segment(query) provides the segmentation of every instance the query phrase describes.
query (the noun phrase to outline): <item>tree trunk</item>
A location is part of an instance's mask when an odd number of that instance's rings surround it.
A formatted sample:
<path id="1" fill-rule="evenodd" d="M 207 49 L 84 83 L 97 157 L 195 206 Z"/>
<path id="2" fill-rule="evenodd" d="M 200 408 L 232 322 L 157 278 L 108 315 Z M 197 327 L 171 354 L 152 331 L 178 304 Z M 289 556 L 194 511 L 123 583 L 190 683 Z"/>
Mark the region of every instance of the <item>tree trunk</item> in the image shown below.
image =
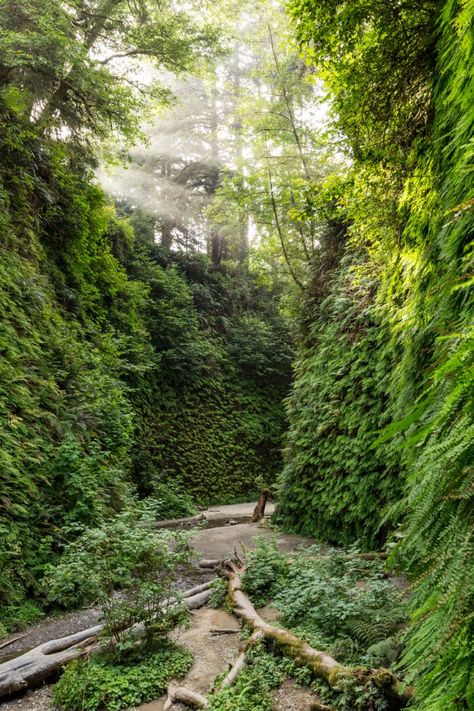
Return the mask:
<path id="1" fill-rule="evenodd" d="M 269 494 L 268 489 L 264 489 L 260 494 L 258 502 L 254 510 L 252 518 L 252 522 L 257 522 L 264 518 L 265 510 L 266 505 Z"/>

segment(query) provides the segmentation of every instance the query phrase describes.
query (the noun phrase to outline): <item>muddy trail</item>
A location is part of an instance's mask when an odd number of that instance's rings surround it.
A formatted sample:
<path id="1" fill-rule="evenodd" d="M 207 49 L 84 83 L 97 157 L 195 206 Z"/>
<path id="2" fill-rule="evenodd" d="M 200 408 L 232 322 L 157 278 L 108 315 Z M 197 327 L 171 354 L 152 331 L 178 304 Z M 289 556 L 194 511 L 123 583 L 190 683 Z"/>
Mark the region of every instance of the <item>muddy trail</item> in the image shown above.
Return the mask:
<path id="1" fill-rule="evenodd" d="M 250 518 L 256 503 L 211 507 L 201 513 L 208 519 L 207 528 L 200 528 L 192 537 L 191 545 L 195 553 L 195 560 L 193 564 L 180 572 L 176 585 L 177 589 L 184 590 L 214 577 L 213 571 L 199 568 L 198 564 L 201 559 L 213 559 L 230 557 L 235 552 L 253 548 L 257 539 L 275 539 L 281 551 L 292 551 L 301 545 L 315 542 L 296 535 L 276 534 L 270 527 L 270 517 L 273 512 L 273 505 L 268 503 L 265 518 L 258 523 L 251 523 Z M 240 625 L 236 618 L 222 610 L 217 610 L 206 607 L 191 612 L 191 626 L 179 635 L 178 642 L 193 653 L 194 663 L 182 683 L 189 689 L 205 694 L 210 690 L 216 677 L 228 668 L 238 654 Z M 0 662 L 24 652 L 48 640 L 77 632 L 97 623 L 101 614 L 95 608 L 87 608 L 44 620 L 23 631 L 21 638 L 0 650 Z M 0 711 L 52 711 L 51 685 L 44 686 L 0 703 Z M 290 683 L 285 683 L 275 694 L 275 710 L 280 711 L 305 711 L 311 700 L 311 695 Z M 162 711 L 165 697 L 136 707 L 136 711 Z M 274 616 L 274 611 L 270 608 L 262 611 L 262 616 L 270 621 Z M 187 708 L 176 703 L 173 707 L 176 711 Z M 235 633 L 229 633 L 228 629 L 235 629 Z M 219 635 L 219 629 L 227 631 Z"/>

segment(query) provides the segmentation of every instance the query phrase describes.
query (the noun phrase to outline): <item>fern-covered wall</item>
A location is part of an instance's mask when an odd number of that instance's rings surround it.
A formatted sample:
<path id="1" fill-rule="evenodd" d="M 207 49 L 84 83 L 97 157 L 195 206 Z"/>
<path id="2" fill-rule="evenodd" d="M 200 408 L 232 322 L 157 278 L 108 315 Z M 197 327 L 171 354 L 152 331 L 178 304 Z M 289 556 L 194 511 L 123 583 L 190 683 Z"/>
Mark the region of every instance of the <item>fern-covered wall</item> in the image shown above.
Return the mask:
<path id="1" fill-rule="evenodd" d="M 280 482 L 282 498 L 278 511 L 279 519 L 293 530 L 338 544 L 347 544 L 356 540 L 370 549 L 384 541 L 388 528 L 383 518 L 386 504 L 397 500 L 400 494 L 396 457 L 388 454 L 386 446 L 374 447 L 374 433 L 388 423 L 388 386 L 391 361 L 383 342 L 387 336 L 373 303 L 376 283 L 357 279 L 356 272 L 360 258 L 343 250 L 337 263 L 329 270 L 321 256 L 305 310 L 305 317 L 309 324 L 298 353 L 295 368 L 295 385 L 286 404 L 290 426 L 287 436 L 286 463 Z M 338 238 L 344 242 L 341 231 Z"/>
<path id="2" fill-rule="evenodd" d="M 295 0 L 289 5 L 301 40 L 309 45 L 309 58 L 323 73 L 337 109 L 336 125 L 346 136 L 354 161 L 348 177 L 339 180 L 339 193 L 331 205 L 347 228 L 349 240 L 338 269 L 326 272 L 330 283 L 329 292 L 310 295 L 306 326 L 299 354 L 295 386 L 288 403 L 290 426 L 286 463 L 281 486 L 280 520 L 286 525 L 330 540 L 374 542 L 374 530 L 382 521 L 398 528 L 392 563 L 409 575 L 413 585 L 412 618 L 401 668 L 415 688 L 414 707 L 428 711 L 474 707 L 474 532 L 473 466 L 474 423 L 473 338 L 473 225 L 474 45 L 472 0 L 416 3 L 380 4 L 366 0 L 313 3 L 308 0 Z M 303 491 L 307 490 L 316 513 L 308 512 Z M 318 259 L 313 271 L 317 276 L 322 265 Z M 355 270 L 353 254 L 361 255 Z M 356 526 L 353 511 L 361 513 Z"/>
<path id="3" fill-rule="evenodd" d="M 283 399 L 289 383 L 292 351 L 286 326 L 278 314 L 278 294 L 259 286 L 246 267 L 212 270 L 205 256 L 164 252 L 125 218 L 120 218 L 99 189 L 81 155 L 59 141 L 42 140 L 5 102 L 1 107 L 0 214 L 1 239 L 0 260 L 1 351 L 0 370 L 0 536 L 0 601 L 13 605 L 27 593 L 40 594 L 43 565 L 60 552 L 73 527 L 93 525 L 137 495 L 151 495 L 161 500 L 163 515 L 185 514 L 193 503 L 232 500 L 253 495 L 263 483 L 270 485 L 280 464 L 281 435 L 284 427 Z"/>

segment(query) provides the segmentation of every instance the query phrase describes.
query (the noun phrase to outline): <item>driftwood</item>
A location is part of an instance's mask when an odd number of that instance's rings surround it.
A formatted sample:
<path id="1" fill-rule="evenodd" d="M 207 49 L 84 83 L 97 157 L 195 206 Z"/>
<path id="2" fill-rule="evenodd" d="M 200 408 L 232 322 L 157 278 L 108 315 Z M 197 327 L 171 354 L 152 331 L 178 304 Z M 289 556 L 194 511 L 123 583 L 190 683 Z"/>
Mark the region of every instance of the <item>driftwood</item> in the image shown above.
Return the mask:
<path id="1" fill-rule="evenodd" d="M 269 494 L 269 491 L 265 488 L 260 494 L 257 504 L 255 507 L 252 517 L 252 522 L 257 522 L 264 518 L 266 505 Z"/>
<path id="2" fill-rule="evenodd" d="M 65 637 L 48 641 L 15 658 L 0 664 L 0 697 L 35 686 L 49 678 L 68 663 L 85 655 L 99 651 L 104 646 L 98 639 L 100 633 L 105 625 L 101 623 L 85 630 Z M 212 592 L 210 588 L 212 580 L 189 590 L 183 594 L 183 601 L 189 609 L 196 609 L 203 606 L 209 599 Z M 131 633 L 138 638 L 144 634 L 144 624 L 138 624 L 129 629 Z M 171 600 L 167 606 L 175 604 L 176 600 Z"/>

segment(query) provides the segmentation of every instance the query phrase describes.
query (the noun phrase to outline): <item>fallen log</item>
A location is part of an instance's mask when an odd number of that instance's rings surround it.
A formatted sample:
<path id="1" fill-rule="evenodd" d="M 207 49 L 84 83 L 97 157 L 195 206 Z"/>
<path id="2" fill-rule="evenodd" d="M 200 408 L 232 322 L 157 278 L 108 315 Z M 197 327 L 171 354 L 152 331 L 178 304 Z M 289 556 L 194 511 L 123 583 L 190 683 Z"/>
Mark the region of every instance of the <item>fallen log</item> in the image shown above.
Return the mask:
<path id="1" fill-rule="evenodd" d="M 265 640 L 275 644 L 282 653 L 294 659 L 297 663 L 309 667 L 315 676 L 325 681 L 329 687 L 336 689 L 350 677 L 363 685 L 372 683 L 384 693 L 391 704 L 390 708 L 400 709 L 406 706 L 413 694 L 410 688 L 403 689 L 401 683 L 389 669 L 369 669 L 344 666 L 324 651 L 316 650 L 290 631 L 272 625 L 263 620 L 242 588 L 242 577 L 245 571 L 240 559 L 237 565 L 235 561 L 225 562 L 225 572 L 228 579 L 229 597 L 235 614 L 248 624 L 252 632 L 241 652 L 219 687 L 220 690 L 233 684 L 245 665 L 247 654 L 251 646 Z M 170 709 L 174 701 L 180 701 L 185 704 L 199 708 L 207 708 L 208 702 L 204 697 L 179 686 L 179 696 L 171 690 L 177 687 L 170 686 L 164 710 Z M 316 711 L 334 711 L 331 707 L 315 700 L 311 707 Z M 222 560 L 215 563 L 221 564 Z"/>
<path id="2" fill-rule="evenodd" d="M 192 706 L 200 709 L 204 709 L 208 707 L 208 702 L 206 698 L 200 694 L 179 686 L 170 685 L 168 688 L 168 696 L 163 708 L 163 711 L 168 711 L 176 701 L 181 702 L 189 706 Z"/>
<path id="3" fill-rule="evenodd" d="M 161 529 L 177 530 L 182 529 L 190 529 L 199 526 L 206 528 L 222 527 L 231 522 L 234 524 L 243 523 L 250 523 L 252 520 L 252 513 L 243 514 L 235 513 L 231 515 L 228 513 L 216 511 L 217 512 L 209 512 L 205 515 L 202 513 L 190 517 L 157 521 L 153 523 L 154 528 Z"/>
<path id="4" fill-rule="evenodd" d="M 212 569 L 218 567 L 224 563 L 223 559 L 203 559 L 198 564 L 199 568 L 208 569 Z"/>
<path id="5" fill-rule="evenodd" d="M 404 708 L 411 697 L 411 690 L 402 688 L 401 683 L 390 670 L 383 668 L 373 670 L 369 669 L 350 667 L 341 664 L 325 652 L 316 650 L 297 636 L 288 630 L 276 627 L 264 621 L 257 612 L 247 595 L 242 591 L 242 576 L 245 570 L 231 562 L 227 565 L 227 573 L 230 599 L 235 614 L 246 622 L 254 633 L 259 633 L 261 638 L 270 642 L 277 646 L 282 653 L 294 659 L 297 663 L 309 667 L 316 676 L 324 681 L 332 688 L 336 688 L 349 677 L 356 679 L 363 684 L 368 684 L 372 683 L 384 693 L 386 697 L 392 701 L 395 708 Z"/>
<path id="6" fill-rule="evenodd" d="M 68 663 L 87 654 L 91 654 L 103 649 L 103 645 L 98 638 L 104 627 L 104 622 L 87 629 L 62 638 L 51 640 L 40 645 L 19 656 L 0 664 L 0 698 L 19 691 L 33 687 L 46 680 Z M 188 609 L 196 609 L 203 606 L 209 599 L 212 593 L 210 587 L 213 580 L 195 587 L 183 594 L 183 601 Z M 144 624 L 140 623 L 130 628 L 130 633 L 139 638 L 144 635 L 145 629 Z M 169 600 L 167 607 L 176 603 L 176 599 Z"/>

